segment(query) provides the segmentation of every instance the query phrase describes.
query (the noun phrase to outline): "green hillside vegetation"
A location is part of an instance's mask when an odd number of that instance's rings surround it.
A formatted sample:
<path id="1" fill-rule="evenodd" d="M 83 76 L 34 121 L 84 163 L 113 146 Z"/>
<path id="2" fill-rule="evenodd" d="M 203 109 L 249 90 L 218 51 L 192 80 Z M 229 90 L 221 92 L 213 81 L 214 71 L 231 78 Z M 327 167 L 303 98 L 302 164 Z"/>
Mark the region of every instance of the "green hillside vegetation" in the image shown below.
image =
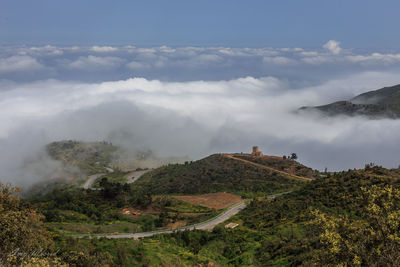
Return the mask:
<path id="1" fill-rule="evenodd" d="M 374 91 L 367 92 L 345 101 L 339 101 L 326 105 L 311 107 L 304 107 L 300 108 L 300 111 L 318 111 L 325 115 L 330 116 L 342 115 L 355 116 L 361 115 L 373 118 L 379 118 L 384 117 L 396 119 L 400 117 L 400 85 L 389 87 L 387 87 Z"/>
<path id="2" fill-rule="evenodd" d="M 96 188 L 100 187 L 100 183 L 102 179 L 106 179 L 110 182 L 124 184 L 127 182 L 127 175 L 131 172 L 127 172 L 117 169 L 113 172 L 105 173 L 105 174 L 97 179 L 96 180 L 92 185 L 93 188 Z"/>
<path id="3" fill-rule="evenodd" d="M 236 154 L 240 158 L 278 170 L 265 169 L 222 155 L 212 155 L 199 161 L 168 165 L 149 172 L 133 184 L 124 184 L 120 178 L 127 174 L 118 170 L 105 176 L 97 183 L 101 190 L 85 190 L 70 184 L 58 183 L 49 191 L 33 193 L 21 201 L 15 195 L 15 189 L 0 184 L 0 245 L 0 263 L 28 265 L 30 261 L 39 261 L 41 266 L 60 266 L 64 263 L 74 266 L 287 266 L 400 266 L 400 170 L 389 170 L 369 163 L 364 169 L 330 173 L 324 178 L 319 173 L 293 160 L 276 157 L 258 158 Z M 217 192 L 223 191 L 241 194 L 252 199 L 246 208 L 209 232 L 197 230 L 158 235 L 140 240 L 124 239 L 75 239 L 72 234 L 140 232 L 180 226 L 205 221 L 222 211 L 180 201 L 173 196 Z M 30 253 L 37 246 L 47 252 L 38 258 L 9 257 L 13 248 L 20 248 L 24 252 Z M 283 172 L 314 179 L 308 182 L 287 178 Z M 224 226 L 230 222 L 238 224 L 233 230 Z M 287 192 L 275 198 L 267 196 L 277 192 Z M 28 240 L 37 237 L 40 243 Z M 131 214 L 124 214 L 123 209 L 129 210 Z"/>
<path id="4" fill-rule="evenodd" d="M 334 174 L 327 178 L 321 178 L 307 184 L 301 189 L 274 199 L 258 198 L 252 201 L 248 207 L 229 221 L 241 223 L 237 229 L 226 229 L 222 226 L 217 227 L 210 233 L 201 231 L 183 232 L 171 235 L 154 236 L 154 242 L 151 246 L 146 240 L 142 241 L 145 248 L 143 254 L 146 260 L 156 267 L 157 263 L 151 252 L 157 248 L 170 246 L 174 247 L 173 252 L 162 251 L 172 257 L 180 249 L 186 252 L 180 254 L 181 263 L 190 258 L 191 264 L 206 264 L 210 262 L 232 266 L 340 266 L 355 266 L 359 265 L 370 266 L 398 266 L 398 262 L 400 243 L 397 238 L 400 234 L 398 221 L 400 212 L 399 172 L 388 170 L 378 167 L 372 169 L 343 172 Z M 392 254 L 393 259 L 379 254 Z"/>
<path id="5" fill-rule="evenodd" d="M 88 175 L 99 173 L 105 173 L 108 171 L 104 168 L 109 165 L 111 162 L 113 154 L 117 151 L 118 148 L 107 142 L 81 142 L 69 140 L 67 141 L 63 141 L 55 142 L 48 144 L 46 148 L 48 152 L 51 157 L 62 162 L 67 165 L 75 166 Z"/>
<path id="6" fill-rule="evenodd" d="M 398 266 L 400 257 L 400 231 L 399 227 L 400 215 L 400 172 L 396 170 L 389 170 L 377 166 L 359 170 L 335 173 L 325 178 L 320 178 L 306 184 L 300 189 L 273 199 L 256 197 L 246 209 L 210 232 L 204 231 L 187 231 L 160 235 L 138 241 L 132 240 L 70 240 L 63 238 L 56 244 L 65 252 L 78 250 L 83 247 L 87 250 L 94 251 L 98 250 L 109 255 L 115 265 L 176 266 L 201 265 L 231 266 Z M 228 229 L 224 227 L 230 221 L 240 224 L 236 229 Z"/>
<path id="7" fill-rule="evenodd" d="M 179 222 L 180 226 L 196 223 L 206 220 L 216 215 L 218 211 L 203 206 L 190 204 L 179 200 L 169 196 L 153 196 L 140 192 L 131 191 L 130 185 L 110 182 L 105 177 L 100 184 L 101 190 L 88 190 L 78 189 L 72 186 L 69 187 L 65 186 L 54 189 L 47 193 L 26 199 L 31 204 L 37 208 L 45 217 L 45 226 L 53 232 L 60 234 L 74 234 L 128 232 L 136 232 L 147 231 L 167 227 L 167 225 Z M 137 216 L 129 215 L 124 215 L 122 212 L 123 207 L 138 212 Z"/>
<path id="8" fill-rule="evenodd" d="M 289 158 L 273 157 L 268 156 L 260 157 L 254 157 L 250 155 L 244 154 L 234 154 L 235 157 L 243 159 L 270 167 L 280 171 L 283 171 L 295 175 L 308 178 L 316 178 L 320 177 L 320 172 L 303 165 L 296 161 Z"/>
<path id="9" fill-rule="evenodd" d="M 195 194 L 219 192 L 229 192 L 236 193 L 243 196 L 260 195 L 264 195 L 267 193 L 287 191 L 299 186 L 304 182 L 289 179 L 280 173 L 264 169 L 235 160 L 227 158 L 219 154 L 215 154 L 200 160 L 183 164 L 171 164 L 156 169 L 143 175 L 135 184 L 138 187 L 142 188 L 142 190 L 151 194 Z"/>

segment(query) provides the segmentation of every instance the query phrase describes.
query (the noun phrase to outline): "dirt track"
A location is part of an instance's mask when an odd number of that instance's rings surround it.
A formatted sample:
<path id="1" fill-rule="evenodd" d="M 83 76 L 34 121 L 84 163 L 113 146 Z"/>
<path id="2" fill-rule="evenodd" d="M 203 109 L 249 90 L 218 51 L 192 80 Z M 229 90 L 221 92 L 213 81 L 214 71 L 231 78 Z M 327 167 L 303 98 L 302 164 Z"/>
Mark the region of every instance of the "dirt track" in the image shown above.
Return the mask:
<path id="1" fill-rule="evenodd" d="M 298 180 L 308 181 L 312 181 L 313 179 L 311 178 L 294 175 L 283 171 L 272 168 L 267 166 L 250 161 L 244 159 L 238 158 L 231 154 L 223 154 L 221 155 L 227 158 L 240 161 L 245 163 L 251 165 L 264 169 L 265 169 L 279 173 L 284 175 L 288 178 Z"/>

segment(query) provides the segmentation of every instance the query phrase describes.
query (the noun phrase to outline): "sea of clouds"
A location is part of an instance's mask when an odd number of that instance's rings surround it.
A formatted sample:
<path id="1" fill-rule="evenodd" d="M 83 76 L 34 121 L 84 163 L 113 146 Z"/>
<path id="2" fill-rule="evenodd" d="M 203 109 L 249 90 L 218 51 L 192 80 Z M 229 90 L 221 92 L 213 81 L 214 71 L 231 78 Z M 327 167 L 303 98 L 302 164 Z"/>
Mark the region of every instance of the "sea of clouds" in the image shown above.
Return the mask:
<path id="1" fill-rule="evenodd" d="M 44 147 L 49 142 L 66 139 L 89 141 L 106 140 L 130 150 L 150 149 L 160 156 L 188 156 L 193 159 L 220 152 L 248 152 L 252 145 L 258 145 L 265 154 L 282 155 L 297 152 L 300 162 L 317 169 L 339 170 L 363 167 L 365 163 L 372 162 L 389 167 L 399 166 L 400 120 L 371 120 L 361 117 L 344 117 L 328 118 L 313 114 L 297 114 L 297 108 L 308 105 L 318 105 L 349 98 L 361 93 L 400 83 L 400 55 L 393 52 L 368 52 L 342 48 L 338 42 L 331 40 L 318 49 L 289 48 L 161 47 L 140 48 L 128 46 L 57 47 L 53 46 L 33 47 L 2 47 L 0 56 L 0 180 L 23 184 L 42 179 L 59 167 L 59 163 L 52 160 L 45 154 Z"/>

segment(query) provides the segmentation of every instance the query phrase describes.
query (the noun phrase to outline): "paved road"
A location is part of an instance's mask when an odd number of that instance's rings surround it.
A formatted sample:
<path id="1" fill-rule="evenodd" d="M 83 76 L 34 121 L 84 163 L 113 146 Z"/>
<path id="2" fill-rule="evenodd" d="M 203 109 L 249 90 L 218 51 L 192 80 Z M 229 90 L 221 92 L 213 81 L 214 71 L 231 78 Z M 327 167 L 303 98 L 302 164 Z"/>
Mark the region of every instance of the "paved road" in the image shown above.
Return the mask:
<path id="1" fill-rule="evenodd" d="M 270 167 L 250 161 L 240 158 L 238 158 L 231 154 L 222 154 L 222 156 L 235 160 L 237 160 L 257 167 L 280 173 L 286 176 L 286 177 L 298 180 L 311 181 L 315 179 L 299 176 L 295 175 Z"/>
<path id="2" fill-rule="evenodd" d="M 173 233 L 174 231 L 195 230 L 193 229 L 207 230 L 211 230 L 217 225 L 227 220 L 242 210 L 248 205 L 243 201 L 234 205 L 227 210 L 221 214 L 207 221 L 203 222 L 193 225 L 186 226 L 175 229 L 168 229 L 153 231 L 137 233 L 132 233 L 110 234 L 104 234 L 82 235 L 76 235 L 73 237 L 80 238 L 86 237 L 93 238 L 99 238 L 104 237 L 110 239 L 135 238 L 136 239 L 146 237 L 150 237 L 157 234 L 169 233 Z M 293 191 L 286 191 L 288 192 L 283 192 L 266 196 L 268 198 L 275 198 Z"/>
<path id="3" fill-rule="evenodd" d="M 169 229 L 153 231 L 137 233 L 106 234 L 80 235 L 74 235 L 74 237 L 79 238 L 87 237 L 92 238 L 99 238 L 104 237 L 110 239 L 134 238 L 136 239 L 146 237 L 150 237 L 157 234 L 168 233 L 173 233 L 174 231 L 195 230 L 193 229 L 207 230 L 211 230 L 217 225 L 227 220 L 245 208 L 247 204 L 243 201 L 239 203 L 234 205 L 227 210 L 221 214 L 209 220 L 193 225 L 186 226 L 175 229 Z M 146 171 L 133 171 L 128 176 L 128 183 L 133 183 L 143 175 Z M 89 178 L 84 185 L 85 190 L 86 189 L 90 188 L 94 181 L 98 178 L 105 174 L 97 174 L 95 175 L 89 176 Z M 276 194 L 268 195 L 267 198 L 274 198 L 284 194 L 290 193 L 291 191 L 287 192 L 279 193 Z M 269 167 L 259 164 L 263 169 L 265 167 L 269 169 Z M 250 164 L 256 164 L 252 162 L 247 162 Z M 242 159 L 235 158 L 234 159 L 240 160 Z"/>
<path id="4" fill-rule="evenodd" d="M 91 189 L 98 190 L 98 188 L 92 188 L 92 184 L 99 178 L 104 175 L 106 174 L 102 173 L 99 173 L 101 174 L 95 174 L 88 177 L 88 179 L 83 186 L 84 189 Z M 145 173 L 148 171 L 146 170 L 144 171 L 134 171 L 128 174 L 127 179 L 127 183 L 132 183 L 136 181 L 138 179 Z M 114 170 L 110 168 L 106 167 L 106 170 L 110 173 L 114 172 Z"/>
<path id="5" fill-rule="evenodd" d="M 175 229 L 169 229 L 153 231 L 137 233 L 132 233 L 110 234 L 100 234 L 90 235 L 90 238 L 98 238 L 105 237 L 109 239 L 133 238 L 138 239 L 138 238 L 149 237 L 157 234 L 168 233 L 172 233 L 175 231 L 179 231 L 199 229 L 202 230 L 211 230 L 217 225 L 225 221 L 246 207 L 246 203 L 243 201 L 237 204 L 236 204 L 221 214 L 215 217 L 210 220 L 196 224 L 182 227 Z M 73 237 L 81 238 L 89 235 L 76 235 Z"/>
<path id="6" fill-rule="evenodd" d="M 88 189 L 91 188 L 92 184 L 96 181 L 95 180 L 104 175 L 103 173 L 99 173 L 101 174 L 97 174 L 89 176 L 88 179 L 83 186 L 84 189 Z"/>

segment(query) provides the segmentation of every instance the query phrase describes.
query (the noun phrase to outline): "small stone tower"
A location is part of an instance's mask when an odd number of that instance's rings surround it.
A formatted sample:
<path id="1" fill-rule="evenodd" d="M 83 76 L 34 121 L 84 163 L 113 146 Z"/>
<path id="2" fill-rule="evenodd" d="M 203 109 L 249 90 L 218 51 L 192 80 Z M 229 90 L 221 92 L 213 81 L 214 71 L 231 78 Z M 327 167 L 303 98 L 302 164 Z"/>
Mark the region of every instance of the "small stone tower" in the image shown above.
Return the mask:
<path id="1" fill-rule="evenodd" d="M 253 146 L 252 151 L 252 156 L 258 157 L 262 157 L 263 155 L 264 154 L 260 151 L 259 150 L 258 146 Z"/>

